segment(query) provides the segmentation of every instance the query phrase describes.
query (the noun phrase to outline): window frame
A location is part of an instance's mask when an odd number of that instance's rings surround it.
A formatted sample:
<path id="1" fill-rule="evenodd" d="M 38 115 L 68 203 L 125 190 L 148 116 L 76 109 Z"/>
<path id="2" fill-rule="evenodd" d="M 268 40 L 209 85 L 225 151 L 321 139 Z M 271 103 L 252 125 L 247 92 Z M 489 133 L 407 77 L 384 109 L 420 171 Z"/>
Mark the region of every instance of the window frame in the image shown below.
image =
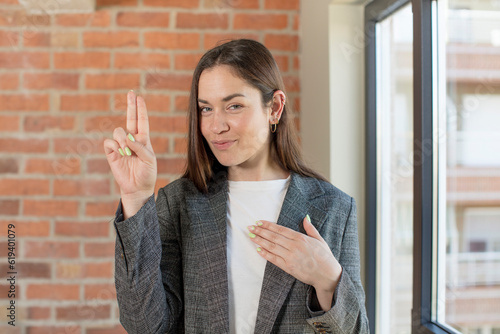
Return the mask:
<path id="1" fill-rule="evenodd" d="M 435 211 L 437 196 L 436 192 L 437 182 L 434 178 L 436 148 L 433 141 L 435 100 L 433 100 L 437 83 L 433 76 L 434 48 L 432 7 L 435 0 L 375 0 L 365 6 L 365 35 L 366 39 L 365 60 L 366 71 L 365 78 L 366 97 L 365 101 L 366 129 L 366 229 L 367 237 L 366 260 L 367 266 L 366 303 L 367 313 L 370 323 L 370 332 L 375 333 L 376 327 L 377 245 L 377 135 L 376 108 L 377 104 L 376 41 L 376 24 L 386 18 L 411 1 L 413 14 L 413 122 L 414 140 L 413 155 L 414 159 L 413 192 L 413 287 L 412 324 L 412 334 L 460 334 L 454 329 L 433 320 L 434 307 L 433 286 L 435 279 L 436 262 L 435 235 Z"/>

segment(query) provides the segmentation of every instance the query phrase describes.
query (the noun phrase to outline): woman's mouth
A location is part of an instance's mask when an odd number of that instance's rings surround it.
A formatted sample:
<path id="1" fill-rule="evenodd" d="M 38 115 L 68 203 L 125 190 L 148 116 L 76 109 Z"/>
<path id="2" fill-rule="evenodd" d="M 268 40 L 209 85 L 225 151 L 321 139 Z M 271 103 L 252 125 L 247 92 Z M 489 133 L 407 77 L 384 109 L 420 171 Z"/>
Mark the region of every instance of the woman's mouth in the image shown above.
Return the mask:
<path id="1" fill-rule="evenodd" d="M 235 141 L 236 140 L 233 140 L 229 141 L 212 141 L 213 146 L 217 149 L 220 150 L 225 150 L 232 146 L 232 145 Z"/>

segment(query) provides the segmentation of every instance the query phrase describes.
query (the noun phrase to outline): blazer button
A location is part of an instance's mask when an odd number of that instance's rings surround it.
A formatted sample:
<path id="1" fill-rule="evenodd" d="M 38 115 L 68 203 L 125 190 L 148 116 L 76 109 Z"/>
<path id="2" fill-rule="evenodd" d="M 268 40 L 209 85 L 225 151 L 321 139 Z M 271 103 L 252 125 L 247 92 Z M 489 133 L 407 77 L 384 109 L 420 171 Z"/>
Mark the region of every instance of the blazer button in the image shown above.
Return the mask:
<path id="1" fill-rule="evenodd" d="M 121 252 L 121 258 L 125 257 L 124 256 L 123 252 L 122 254 Z"/>

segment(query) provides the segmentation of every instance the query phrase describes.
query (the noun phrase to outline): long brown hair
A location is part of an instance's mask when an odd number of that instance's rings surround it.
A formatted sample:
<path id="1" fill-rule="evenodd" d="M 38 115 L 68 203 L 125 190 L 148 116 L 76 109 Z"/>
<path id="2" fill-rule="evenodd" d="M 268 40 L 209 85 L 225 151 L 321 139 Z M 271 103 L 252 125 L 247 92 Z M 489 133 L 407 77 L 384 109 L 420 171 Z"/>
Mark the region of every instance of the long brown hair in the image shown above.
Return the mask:
<path id="1" fill-rule="evenodd" d="M 246 39 L 237 39 L 215 47 L 204 54 L 194 71 L 191 88 L 188 108 L 189 116 L 188 156 L 186 170 L 183 176 L 191 180 L 199 190 L 206 193 L 208 189 L 207 183 L 218 171 L 226 171 L 227 167 L 221 165 L 216 159 L 201 132 L 199 121 L 198 92 L 199 79 L 203 71 L 219 65 L 229 65 L 238 76 L 260 91 L 264 105 L 270 105 L 275 91 L 280 90 L 286 94 L 284 83 L 275 60 L 267 48 L 257 41 Z M 306 166 L 303 159 L 289 105 L 285 105 L 276 133 L 271 132 L 271 156 L 283 169 L 295 172 L 301 175 L 326 180 L 323 176 Z"/>

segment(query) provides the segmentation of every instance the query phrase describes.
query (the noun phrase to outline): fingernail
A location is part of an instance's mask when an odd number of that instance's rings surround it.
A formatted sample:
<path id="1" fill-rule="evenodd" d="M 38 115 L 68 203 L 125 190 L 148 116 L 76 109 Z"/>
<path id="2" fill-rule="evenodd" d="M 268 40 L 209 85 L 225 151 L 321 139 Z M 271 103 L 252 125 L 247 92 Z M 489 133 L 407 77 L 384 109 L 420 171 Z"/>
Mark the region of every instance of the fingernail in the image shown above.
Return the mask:
<path id="1" fill-rule="evenodd" d="M 253 231 L 254 229 L 255 231 L 255 226 L 251 225 L 253 226 L 249 226 L 248 228 Z"/>
<path id="2" fill-rule="evenodd" d="M 135 139 L 131 133 L 129 133 L 128 136 L 129 140 L 133 142 L 135 142 Z"/>
<path id="3" fill-rule="evenodd" d="M 251 237 L 249 238 L 255 238 L 256 236 L 256 235 L 250 232 L 248 235 Z"/>
<path id="4" fill-rule="evenodd" d="M 308 214 L 306 215 L 306 219 L 307 219 L 310 224 L 311 222 L 311 220 Z"/>
<path id="5" fill-rule="evenodd" d="M 261 252 L 262 249 L 259 247 L 255 250 L 259 251 L 257 252 Z"/>
<path id="6" fill-rule="evenodd" d="M 120 147 L 118 150 L 122 157 L 123 155 L 124 157 L 124 153 L 122 149 Z"/>
<path id="7" fill-rule="evenodd" d="M 125 152 L 127 156 L 131 156 L 131 151 L 127 146 L 125 149 Z"/>
<path id="8" fill-rule="evenodd" d="M 258 226 L 262 226 L 264 224 L 260 221 L 258 221 L 256 223 Z"/>

